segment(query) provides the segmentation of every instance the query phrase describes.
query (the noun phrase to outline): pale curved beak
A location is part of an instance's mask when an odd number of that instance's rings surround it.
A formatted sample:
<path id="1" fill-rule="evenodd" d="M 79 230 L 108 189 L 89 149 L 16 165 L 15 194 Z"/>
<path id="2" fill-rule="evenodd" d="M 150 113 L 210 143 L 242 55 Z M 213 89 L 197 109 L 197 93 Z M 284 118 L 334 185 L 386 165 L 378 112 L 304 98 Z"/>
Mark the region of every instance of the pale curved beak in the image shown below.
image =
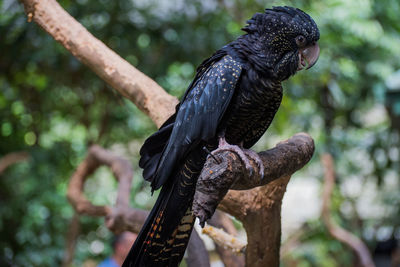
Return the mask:
<path id="1" fill-rule="evenodd" d="M 320 49 L 317 42 L 316 42 L 312 45 L 299 50 L 299 60 L 300 58 L 299 65 L 299 70 L 303 69 L 306 65 L 307 66 L 306 70 L 307 69 L 311 68 L 317 61 L 319 57 L 320 51 Z"/>

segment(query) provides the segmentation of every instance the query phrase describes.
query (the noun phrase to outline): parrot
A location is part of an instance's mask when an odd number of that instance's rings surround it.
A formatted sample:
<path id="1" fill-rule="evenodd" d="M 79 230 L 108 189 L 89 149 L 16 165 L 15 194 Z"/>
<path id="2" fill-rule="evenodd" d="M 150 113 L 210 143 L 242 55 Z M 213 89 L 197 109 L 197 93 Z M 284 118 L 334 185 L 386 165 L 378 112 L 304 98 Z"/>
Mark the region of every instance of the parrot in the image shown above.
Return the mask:
<path id="1" fill-rule="evenodd" d="M 261 177 L 264 169 L 259 155 L 250 149 L 261 137 L 270 125 L 281 103 L 283 94 L 282 82 L 301 70 L 310 68 L 317 62 L 320 51 L 318 43 L 320 36 L 319 30 L 315 22 L 308 14 L 297 8 L 285 6 L 266 8 L 263 13 L 255 13 L 242 29 L 244 33 L 235 40 L 224 46 L 202 62 L 196 70 L 195 76 L 177 106 L 175 112 L 159 129 L 145 141 L 140 151 L 139 165 L 143 170 L 143 178 L 151 183 L 152 192 L 161 188 L 157 200 L 124 262 L 123 267 L 135 266 L 174 267 L 179 265 L 184 255 L 195 221 L 192 205 L 198 177 L 209 154 L 224 150 L 236 152 L 249 171 L 254 171 L 248 160 L 252 159 L 258 164 Z"/>

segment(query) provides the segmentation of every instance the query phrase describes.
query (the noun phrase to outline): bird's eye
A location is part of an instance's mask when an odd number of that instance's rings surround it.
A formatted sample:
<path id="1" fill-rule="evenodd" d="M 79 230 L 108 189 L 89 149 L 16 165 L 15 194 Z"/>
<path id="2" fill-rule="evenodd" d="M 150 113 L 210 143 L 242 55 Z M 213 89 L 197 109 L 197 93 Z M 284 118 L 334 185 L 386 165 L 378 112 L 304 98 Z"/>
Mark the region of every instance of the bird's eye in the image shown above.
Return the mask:
<path id="1" fill-rule="evenodd" d="M 300 35 L 295 38 L 295 39 L 297 46 L 301 46 L 300 47 L 304 45 L 305 45 L 306 41 L 306 38 L 302 35 Z"/>

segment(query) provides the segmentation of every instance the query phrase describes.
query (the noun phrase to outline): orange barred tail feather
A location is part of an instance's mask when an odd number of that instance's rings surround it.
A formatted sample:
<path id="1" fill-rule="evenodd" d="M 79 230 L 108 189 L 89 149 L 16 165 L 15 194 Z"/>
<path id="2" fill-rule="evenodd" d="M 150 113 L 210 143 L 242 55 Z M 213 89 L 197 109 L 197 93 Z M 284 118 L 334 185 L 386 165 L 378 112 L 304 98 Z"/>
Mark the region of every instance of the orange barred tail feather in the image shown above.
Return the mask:
<path id="1" fill-rule="evenodd" d="M 192 231 L 195 218 L 192 214 L 191 208 L 188 208 L 186 213 L 179 223 L 178 227 L 173 231 L 169 238 L 164 244 L 161 250 L 157 250 L 154 252 L 151 251 L 155 249 L 149 248 L 149 254 L 153 260 L 152 259 L 153 265 L 151 266 L 178 266 L 181 261 L 184 254 Z M 155 240 L 154 236 L 149 243 L 153 242 L 157 242 L 157 237 L 159 238 L 162 236 L 158 236 L 155 233 Z"/>
<path id="2" fill-rule="evenodd" d="M 122 266 L 125 267 L 162 267 L 166 266 L 171 267 L 177 267 L 182 259 L 188 243 L 195 219 L 192 212 L 192 205 L 195 188 L 198 176 L 204 163 L 205 158 L 199 153 L 194 154 L 190 153 L 185 162 L 168 182 L 163 185 L 159 196 L 152 210 Z"/>
<path id="3" fill-rule="evenodd" d="M 156 204 L 145 223 L 139 235 L 124 262 L 123 267 L 147 267 L 178 266 L 183 257 L 193 226 L 195 218 L 192 214 L 191 207 L 191 200 L 185 213 L 180 220 L 176 220 L 179 216 L 179 212 L 173 208 L 169 209 L 163 206 L 163 201 L 159 201 L 163 197 L 161 193 Z M 172 215 L 176 217 L 171 220 Z"/>

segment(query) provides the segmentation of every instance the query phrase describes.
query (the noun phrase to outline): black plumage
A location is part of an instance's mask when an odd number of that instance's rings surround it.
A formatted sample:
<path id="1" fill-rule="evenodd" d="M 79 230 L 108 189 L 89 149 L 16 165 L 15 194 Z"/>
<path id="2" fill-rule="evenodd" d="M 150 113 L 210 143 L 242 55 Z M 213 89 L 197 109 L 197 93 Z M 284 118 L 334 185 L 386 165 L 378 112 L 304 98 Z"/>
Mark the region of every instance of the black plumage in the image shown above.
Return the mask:
<path id="1" fill-rule="evenodd" d="M 319 31 L 314 21 L 303 11 L 289 7 L 275 7 L 262 13 L 255 14 L 243 29 L 247 33 L 231 43 L 223 47 L 199 66 L 196 75 L 176 109 L 176 113 L 167 120 L 158 131 L 147 139 L 140 152 L 141 156 L 139 164 L 144 170 L 143 175 L 145 179 L 151 182 L 152 189 L 156 190 L 162 186 L 158 199 L 128 256 L 122 266 L 178 266 L 183 256 L 195 220 L 191 209 L 197 178 L 207 157 L 203 147 L 213 150 L 217 148 L 220 139 L 245 150 L 255 144 L 269 126 L 281 102 L 282 96 L 281 81 L 285 80 L 307 65 L 311 67 L 318 58 L 319 49 L 316 43 L 319 38 Z"/>

